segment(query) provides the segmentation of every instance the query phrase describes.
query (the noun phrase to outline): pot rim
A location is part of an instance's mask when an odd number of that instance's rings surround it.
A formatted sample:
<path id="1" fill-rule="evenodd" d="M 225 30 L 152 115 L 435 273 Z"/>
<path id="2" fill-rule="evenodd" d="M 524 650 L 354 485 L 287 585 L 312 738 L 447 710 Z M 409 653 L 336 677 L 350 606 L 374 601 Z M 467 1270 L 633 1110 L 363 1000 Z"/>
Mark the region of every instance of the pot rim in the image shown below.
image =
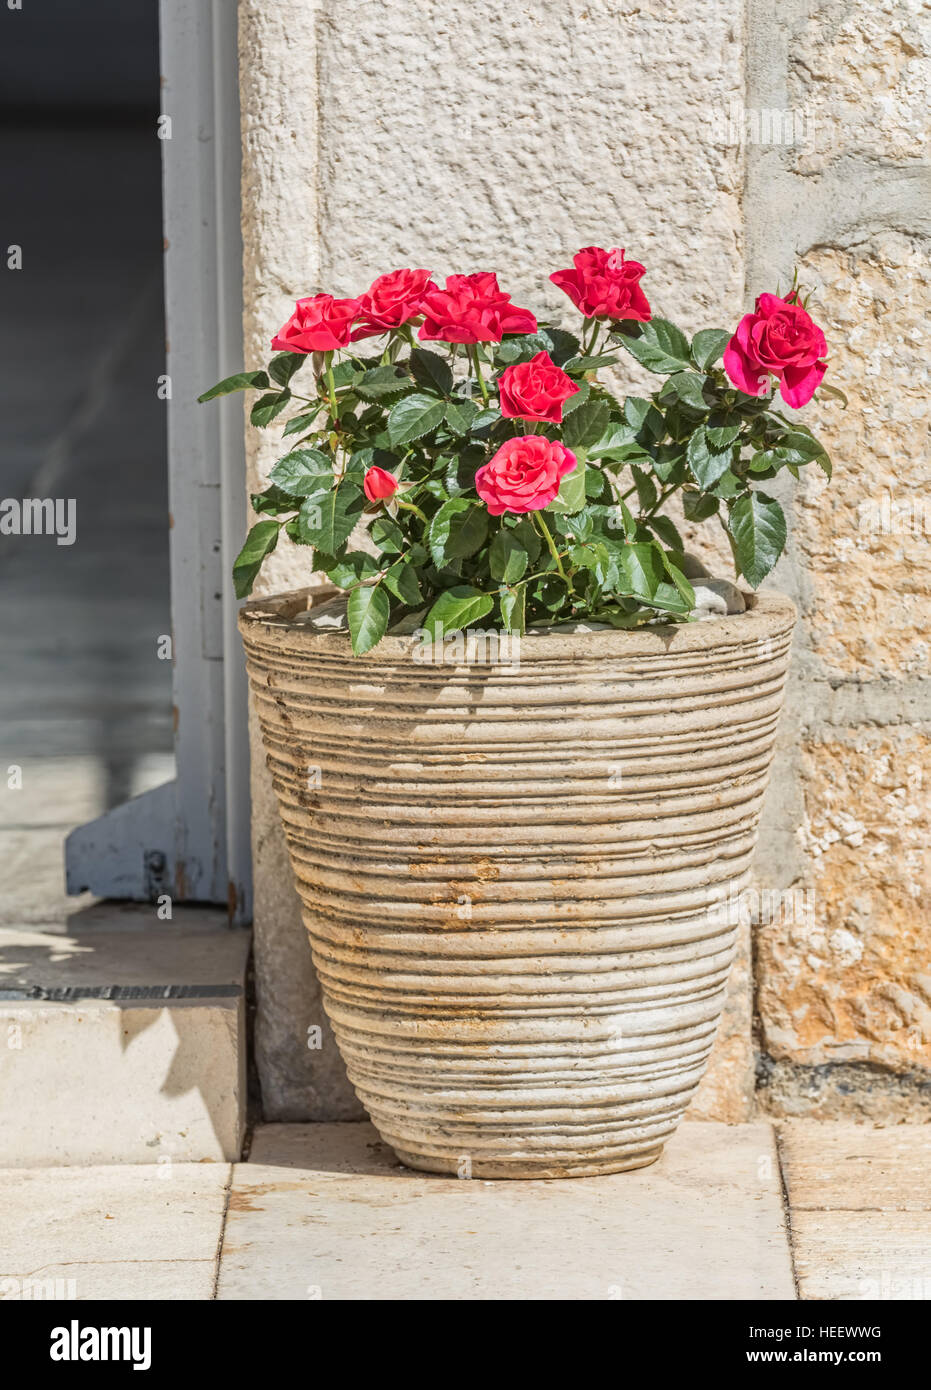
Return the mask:
<path id="1" fill-rule="evenodd" d="M 728 646 L 749 644 L 791 634 L 796 618 L 796 607 L 791 597 L 775 591 L 744 594 L 748 606 L 746 612 L 699 622 L 665 624 L 646 629 L 596 631 L 589 633 L 559 633 L 521 638 L 521 654 L 532 662 L 600 657 L 622 658 L 666 652 L 707 652 Z M 343 656 L 361 669 L 366 662 L 383 662 L 408 658 L 419 641 L 414 635 L 385 636 L 366 656 L 353 656 L 347 631 L 315 632 L 299 620 L 300 615 L 343 591 L 327 584 L 279 593 L 243 604 L 237 621 L 244 639 L 278 638 L 310 655 Z M 492 659 L 470 662 L 477 665 L 494 664 Z"/>

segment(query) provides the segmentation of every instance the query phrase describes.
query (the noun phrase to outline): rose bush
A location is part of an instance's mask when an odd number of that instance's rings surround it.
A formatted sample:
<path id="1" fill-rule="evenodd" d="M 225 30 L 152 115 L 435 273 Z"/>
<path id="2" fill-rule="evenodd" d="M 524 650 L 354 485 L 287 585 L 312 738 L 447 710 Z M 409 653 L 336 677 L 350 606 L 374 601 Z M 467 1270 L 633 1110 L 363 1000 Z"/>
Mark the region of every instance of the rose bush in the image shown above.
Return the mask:
<path id="1" fill-rule="evenodd" d="M 769 390 L 775 380 L 787 405 L 802 406 L 816 390 L 844 398 L 824 382 L 826 343 L 794 287 L 787 296 L 762 295 L 734 330 L 705 329 L 690 337 L 653 312 L 640 284 L 645 268 L 619 250 L 588 247 L 574 255 L 572 268 L 550 275 L 584 317 L 580 337 L 513 304 L 493 273 L 450 275 L 440 289 L 426 270 L 402 269 L 380 276 L 359 299 L 318 295 L 302 299 L 271 345 L 279 350 L 265 369 L 237 373 L 202 395 L 201 401 L 248 388 L 260 393 L 250 412 L 253 425 L 283 427 L 284 451 L 252 505 L 258 517 L 234 566 L 236 593 L 245 597 L 281 533 L 314 551 L 311 565 L 349 594 L 348 618 L 354 651 L 367 652 L 396 622 L 413 617 L 431 634 L 481 624 L 520 633 L 528 626 L 590 618 L 622 628 L 689 619 L 696 598 L 684 571 L 683 540 L 666 508 L 676 494 L 689 521 L 718 520 L 728 537 L 737 574 L 755 587 L 768 575 L 786 543 L 786 521 L 779 503 L 761 487 L 785 468 L 795 476 L 812 461 L 830 475 L 828 452 L 805 425 L 774 410 Z M 626 353 L 661 380 L 651 396 L 620 396 L 597 376 L 600 368 L 617 368 Z M 360 342 L 378 336 L 377 351 L 366 356 Z"/>

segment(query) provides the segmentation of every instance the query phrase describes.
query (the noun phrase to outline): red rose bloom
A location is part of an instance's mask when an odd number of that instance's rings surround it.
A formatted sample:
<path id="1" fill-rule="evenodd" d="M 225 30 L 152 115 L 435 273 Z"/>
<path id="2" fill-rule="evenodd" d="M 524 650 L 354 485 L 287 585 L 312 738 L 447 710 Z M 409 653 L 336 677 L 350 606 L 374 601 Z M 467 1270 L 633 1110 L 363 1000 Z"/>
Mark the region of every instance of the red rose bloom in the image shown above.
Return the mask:
<path id="1" fill-rule="evenodd" d="M 784 299 L 772 294 L 762 294 L 757 299 L 754 313 L 745 315 L 724 352 L 723 363 L 728 378 L 741 392 L 756 396 L 766 394 L 771 373 L 779 378 L 781 396 L 790 407 L 799 408 L 810 400 L 825 374 L 827 363 L 821 360 L 827 352 L 824 335 L 799 302 L 793 290 Z"/>
<path id="2" fill-rule="evenodd" d="M 336 299 L 326 293 L 299 300 L 291 317 L 272 340 L 272 348 L 293 353 L 307 353 L 315 351 L 330 351 L 347 346 L 350 340 L 350 329 L 360 307 L 357 299 Z"/>
<path id="3" fill-rule="evenodd" d="M 541 351 L 528 362 L 512 365 L 503 372 L 498 381 L 501 413 L 506 417 L 543 421 L 556 424 L 561 423 L 563 403 L 580 390 L 579 386 L 554 363 L 547 352 Z"/>
<path id="4" fill-rule="evenodd" d="M 651 317 L 650 306 L 638 283 L 645 271 L 645 267 L 635 261 L 626 261 L 624 250 L 615 248 L 608 251 L 595 247 L 581 249 L 573 258 L 574 267 L 553 273 L 549 279 L 566 292 L 585 317 L 607 317 L 619 320 L 649 321 Z"/>
<path id="5" fill-rule="evenodd" d="M 489 513 L 496 516 L 505 512 L 522 513 L 541 510 L 554 500 L 558 492 L 561 478 L 577 466 L 577 457 L 560 443 L 537 435 L 526 435 L 507 440 L 487 464 L 478 469 L 475 479 L 476 490 L 487 506 Z"/>
<path id="6" fill-rule="evenodd" d="M 367 499 L 371 502 L 381 501 L 391 498 L 397 490 L 399 485 L 398 479 L 389 472 L 373 465 L 366 471 L 363 482 L 363 490 Z"/>
<path id="7" fill-rule="evenodd" d="M 426 317 L 418 335 L 421 339 L 470 344 L 481 342 L 500 342 L 504 335 L 535 332 L 537 324 L 533 314 L 512 304 L 509 295 L 500 290 L 495 273 L 482 272 L 470 275 L 452 275 L 447 277 L 444 289 L 432 288 L 424 295 L 423 308 Z"/>
<path id="8" fill-rule="evenodd" d="M 429 288 L 435 288 L 430 278 L 431 272 L 421 269 L 401 269 L 377 277 L 369 289 L 359 300 L 359 324 L 351 335 L 353 341 L 377 335 L 399 327 L 421 313 L 424 293 Z"/>

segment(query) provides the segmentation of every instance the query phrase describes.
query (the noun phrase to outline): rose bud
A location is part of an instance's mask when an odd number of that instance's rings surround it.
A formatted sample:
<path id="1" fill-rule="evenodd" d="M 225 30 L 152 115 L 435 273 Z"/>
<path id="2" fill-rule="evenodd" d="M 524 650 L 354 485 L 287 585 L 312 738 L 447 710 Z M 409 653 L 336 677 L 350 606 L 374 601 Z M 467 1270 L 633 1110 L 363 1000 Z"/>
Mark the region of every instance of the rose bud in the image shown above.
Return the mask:
<path id="1" fill-rule="evenodd" d="M 365 495 L 370 502 L 384 501 L 393 497 L 399 486 L 399 482 L 395 476 L 377 466 L 372 466 L 366 472 L 363 483 L 363 488 Z"/>

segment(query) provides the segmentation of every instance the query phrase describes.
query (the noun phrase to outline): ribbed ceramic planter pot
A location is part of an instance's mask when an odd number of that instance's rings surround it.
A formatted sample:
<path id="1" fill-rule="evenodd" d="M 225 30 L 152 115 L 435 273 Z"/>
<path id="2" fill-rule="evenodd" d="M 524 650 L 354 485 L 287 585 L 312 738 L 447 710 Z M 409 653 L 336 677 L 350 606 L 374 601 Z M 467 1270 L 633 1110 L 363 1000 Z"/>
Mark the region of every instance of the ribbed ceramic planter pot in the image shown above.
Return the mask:
<path id="1" fill-rule="evenodd" d="M 747 614 L 655 630 L 527 637 L 517 663 L 429 664 L 415 658 L 415 639 L 389 636 L 368 657 L 352 657 L 346 634 L 315 633 L 307 625 L 308 591 L 248 605 L 240 614 L 250 679 L 325 1003 L 351 1081 L 384 1140 L 413 1168 L 481 1177 L 583 1176 L 639 1167 L 655 1161 L 701 1080 L 714 1038 L 736 938 L 736 901 L 746 882 L 776 733 L 795 613 L 789 599 L 768 593 L 751 598 Z"/>

